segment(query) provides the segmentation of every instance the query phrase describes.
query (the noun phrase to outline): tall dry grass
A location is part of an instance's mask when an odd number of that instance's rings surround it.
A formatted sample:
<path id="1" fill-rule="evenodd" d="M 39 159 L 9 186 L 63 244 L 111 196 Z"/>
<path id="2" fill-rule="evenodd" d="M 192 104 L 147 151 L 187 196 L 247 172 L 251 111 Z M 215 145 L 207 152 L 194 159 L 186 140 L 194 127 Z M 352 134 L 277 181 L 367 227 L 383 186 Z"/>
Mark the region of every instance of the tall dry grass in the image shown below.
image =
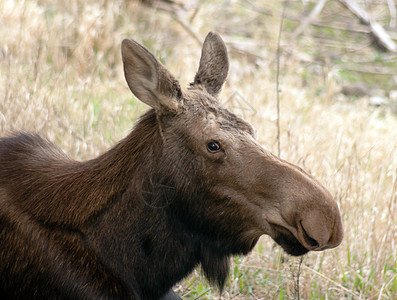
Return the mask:
<path id="1" fill-rule="evenodd" d="M 52 140 L 71 156 L 77 159 L 88 159 L 106 150 L 129 131 L 134 121 L 147 107 L 131 96 L 123 77 L 119 46 L 122 38 L 131 37 L 142 42 L 156 54 L 185 86 L 191 81 L 198 64 L 200 48 L 179 24 L 167 14 L 140 5 L 136 2 L 116 0 L 112 1 L 4 0 L 0 2 L 0 136 L 19 130 L 36 131 Z M 331 190 L 341 209 L 345 230 L 345 239 L 338 248 L 305 256 L 299 275 L 299 294 L 304 299 L 397 299 L 397 117 L 390 111 L 369 107 L 366 101 L 348 102 L 329 95 L 337 93 L 338 75 L 332 68 L 321 68 L 303 81 L 307 69 L 292 55 L 281 57 L 281 157 L 305 167 Z M 223 32 L 229 45 L 237 40 L 229 33 L 232 29 L 249 31 L 263 58 L 255 62 L 240 56 L 232 55 L 230 75 L 222 96 L 225 100 L 237 91 L 246 99 L 239 104 L 247 106 L 247 101 L 256 111 L 244 111 L 234 108 L 236 103 L 232 100 L 226 103 L 237 113 L 243 113 L 256 126 L 260 143 L 276 154 L 275 52 L 279 7 L 277 2 L 267 3 L 267 7 L 275 12 L 274 17 L 260 15 L 240 5 L 246 1 L 205 1 L 191 26 L 201 36 L 214 29 Z M 248 257 L 235 257 L 228 283 L 222 295 L 222 299 L 289 299 L 297 297 L 297 276 L 300 260 L 286 256 L 268 237 L 263 237 L 257 247 Z M 198 270 L 176 287 L 180 295 L 187 299 L 219 297 L 218 292 L 208 285 Z"/>

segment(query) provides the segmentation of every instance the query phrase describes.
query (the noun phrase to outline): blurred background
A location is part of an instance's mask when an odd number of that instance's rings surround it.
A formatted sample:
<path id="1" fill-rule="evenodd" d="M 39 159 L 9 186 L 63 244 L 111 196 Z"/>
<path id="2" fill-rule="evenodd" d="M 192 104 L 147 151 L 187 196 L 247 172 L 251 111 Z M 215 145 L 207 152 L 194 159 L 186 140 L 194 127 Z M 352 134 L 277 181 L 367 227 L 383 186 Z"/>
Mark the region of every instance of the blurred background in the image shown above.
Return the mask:
<path id="1" fill-rule="evenodd" d="M 395 0 L 300 0 L 278 1 L 243 0 L 226 1 L 200 0 L 129 1 L 125 0 L 1 0 L 0 5 L 0 135 L 5 136 L 15 131 L 35 131 L 47 137 L 72 157 L 79 160 L 90 159 L 105 151 L 128 133 L 136 120 L 147 108 L 132 95 L 125 82 L 121 64 L 120 45 L 123 38 L 133 38 L 151 50 L 185 87 L 192 81 L 198 66 L 202 42 L 209 31 L 218 31 L 226 42 L 231 62 L 229 76 L 221 96 L 223 105 L 252 123 L 257 129 L 259 143 L 277 155 L 279 142 L 281 157 L 303 167 L 329 188 L 341 209 L 345 230 L 345 239 L 338 248 L 306 255 L 303 259 L 289 257 L 267 237 L 263 237 L 250 255 L 234 258 L 229 278 L 222 295 L 208 284 L 198 269 L 176 286 L 175 290 L 186 299 L 397 299 L 397 36 Z"/>

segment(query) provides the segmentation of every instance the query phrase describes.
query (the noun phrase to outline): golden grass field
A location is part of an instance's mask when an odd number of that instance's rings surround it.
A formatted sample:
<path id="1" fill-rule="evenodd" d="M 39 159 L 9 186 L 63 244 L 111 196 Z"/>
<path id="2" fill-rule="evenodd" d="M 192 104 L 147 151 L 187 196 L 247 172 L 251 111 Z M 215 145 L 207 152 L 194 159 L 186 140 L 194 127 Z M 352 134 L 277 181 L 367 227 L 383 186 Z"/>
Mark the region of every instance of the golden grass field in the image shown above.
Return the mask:
<path id="1" fill-rule="evenodd" d="M 349 101 L 338 96 L 339 83 L 338 74 L 332 68 L 320 66 L 318 72 L 305 77 L 306 68 L 293 53 L 283 53 L 280 59 L 280 131 L 281 157 L 305 168 L 323 183 L 335 197 L 341 210 L 345 231 L 344 241 L 338 248 L 322 252 L 310 253 L 304 257 L 298 277 L 299 258 L 288 257 L 268 236 L 262 238 L 252 253 L 245 257 L 235 257 L 228 281 L 221 297 L 216 289 L 210 287 L 198 269 L 174 288 L 185 299 L 358 299 L 397 299 L 397 116 L 391 109 L 370 107 L 367 100 Z M 141 42 L 154 53 L 181 82 L 184 87 L 193 79 L 197 67 L 201 49 L 197 42 L 179 22 L 164 11 L 147 7 L 133 1 L 111 0 L 88 1 L 78 0 L 1 0 L 0 5 L 0 136 L 6 136 L 15 131 L 33 131 L 47 137 L 72 157 L 79 160 L 90 159 L 106 150 L 127 134 L 137 117 L 148 108 L 132 96 L 125 82 L 121 64 L 120 45 L 123 38 L 129 37 Z M 189 26 L 201 39 L 211 30 L 218 30 L 230 47 L 233 41 L 233 35 L 227 33 L 240 26 L 251 32 L 261 58 L 255 61 L 243 55 L 230 53 L 231 65 L 228 80 L 222 92 L 223 102 L 238 114 L 243 114 L 256 127 L 260 143 L 277 154 L 276 69 L 276 49 L 281 10 L 278 1 L 258 2 L 274 12 L 274 16 L 265 16 L 259 25 L 250 25 L 254 12 L 247 10 L 236 1 L 202 1 L 200 9 Z M 254 109 L 245 111 L 237 108 L 234 100 L 226 101 L 236 91 L 245 99 L 239 102 L 247 108 L 249 103 Z M 187 9 L 186 16 L 193 14 Z"/>

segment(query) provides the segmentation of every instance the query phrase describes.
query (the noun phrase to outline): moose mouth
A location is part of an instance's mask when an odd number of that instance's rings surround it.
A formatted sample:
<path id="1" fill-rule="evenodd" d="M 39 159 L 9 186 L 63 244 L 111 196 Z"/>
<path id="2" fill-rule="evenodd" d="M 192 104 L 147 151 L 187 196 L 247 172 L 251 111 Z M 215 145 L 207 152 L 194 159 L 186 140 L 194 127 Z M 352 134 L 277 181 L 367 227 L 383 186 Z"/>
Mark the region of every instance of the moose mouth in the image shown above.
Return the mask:
<path id="1" fill-rule="evenodd" d="M 274 224 L 272 226 L 277 235 L 273 238 L 276 243 L 282 247 L 284 251 L 293 256 L 301 256 L 305 254 L 311 250 L 308 249 L 300 243 L 296 237 L 289 230 L 282 226 Z M 305 245 L 306 243 L 314 248 L 318 245 L 316 241 L 309 236 L 306 232 L 303 226 L 300 224 L 302 235 L 305 241 Z"/>

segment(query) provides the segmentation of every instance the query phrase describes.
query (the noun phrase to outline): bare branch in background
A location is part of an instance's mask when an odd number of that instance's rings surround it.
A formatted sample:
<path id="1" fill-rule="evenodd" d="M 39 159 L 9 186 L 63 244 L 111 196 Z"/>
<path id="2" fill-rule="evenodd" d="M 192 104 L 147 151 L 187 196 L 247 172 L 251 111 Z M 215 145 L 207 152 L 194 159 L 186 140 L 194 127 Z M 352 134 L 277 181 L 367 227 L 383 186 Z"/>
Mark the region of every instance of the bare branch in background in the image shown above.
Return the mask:
<path id="1" fill-rule="evenodd" d="M 304 31 L 308 25 L 309 25 L 316 19 L 323 9 L 327 1 L 328 0 L 319 0 L 318 2 L 307 18 L 302 21 L 299 27 L 295 30 L 293 34 L 293 38 L 295 38 L 304 32 Z"/>
<path id="2" fill-rule="evenodd" d="M 180 24 L 189 34 L 197 43 L 198 45 L 202 45 L 204 39 L 199 36 L 191 27 L 190 23 L 186 21 L 182 18 L 180 17 L 178 12 L 173 11 L 171 14 L 172 18 Z"/>
<path id="3" fill-rule="evenodd" d="M 397 46 L 386 31 L 380 24 L 375 21 L 371 20 L 367 12 L 363 9 L 353 0 L 338 0 L 347 8 L 358 18 L 359 18 L 362 23 L 369 26 L 372 34 L 379 45 L 385 49 L 391 52 L 397 52 Z"/>
<path id="4" fill-rule="evenodd" d="M 200 11 L 201 3 L 203 2 L 199 1 L 198 1 L 195 6 L 193 13 L 190 17 L 189 19 L 189 23 L 192 23 L 196 17 L 198 13 L 199 9 Z"/>
<path id="5" fill-rule="evenodd" d="M 389 6 L 390 18 L 390 22 L 389 26 L 392 28 L 395 28 L 396 26 L 396 9 L 395 5 L 394 0 L 387 0 L 388 8 Z"/>
<path id="6" fill-rule="evenodd" d="M 286 3 L 283 3 L 283 8 L 280 22 L 279 29 L 277 45 L 277 57 L 276 55 L 277 63 L 276 85 L 277 112 L 277 138 L 278 154 L 279 158 L 281 154 L 280 143 L 280 89 L 279 84 L 280 68 L 280 64 L 281 42 L 281 36 L 283 28 L 286 7 L 288 2 L 284 2 Z"/>
<path id="7" fill-rule="evenodd" d="M 303 263 L 304 257 L 305 256 L 301 256 L 299 259 L 298 268 L 296 275 L 295 282 L 294 299 L 299 300 L 301 299 L 300 294 L 300 283 L 301 267 Z"/>

